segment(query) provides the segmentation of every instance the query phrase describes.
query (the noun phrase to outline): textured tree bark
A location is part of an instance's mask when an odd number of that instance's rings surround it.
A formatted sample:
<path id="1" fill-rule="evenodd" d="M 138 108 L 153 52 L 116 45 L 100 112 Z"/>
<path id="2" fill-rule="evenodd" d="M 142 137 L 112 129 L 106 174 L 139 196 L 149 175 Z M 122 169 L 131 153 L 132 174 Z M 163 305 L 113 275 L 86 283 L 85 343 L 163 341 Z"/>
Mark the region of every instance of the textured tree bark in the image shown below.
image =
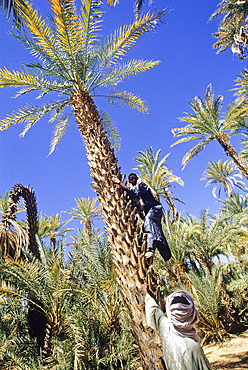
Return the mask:
<path id="1" fill-rule="evenodd" d="M 247 166 L 239 156 L 236 151 L 234 147 L 231 144 L 229 138 L 229 136 L 225 134 L 218 134 L 216 137 L 217 140 L 224 149 L 225 153 L 230 157 L 237 166 L 242 174 L 244 175 L 247 180 L 248 178 L 248 168 Z"/>
<path id="2" fill-rule="evenodd" d="M 141 291 L 141 284 L 147 280 L 149 289 L 161 306 L 163 306 L 163 300 L 160 293 L 159 284 L 159 279 L 154 274 L 150 263 L 144 258 L 145 250 L 145 239 L 142 235 L 139 224 L 136 221 L 136 209 L 133 208 L 131 201 L 125 193 L 116 188 L 111 176 L 115 175 L 120 179 L 122 178 L 120 170 L 117 166 L 117 160 L 111 147 L 110 143 L 102 126 L 99 114 L 91 97 L 87 92 L 76 92 L 71 96 L 72 104 L 74 108 L 78 127 L 83 136 L 86 147 L 87 156 L 91 170 L 91 176 L 94 181 L 92 184 L 97 194 L 102 207 L 103 218 L 112 248 L 113 259 L 123 291 L 127 307 L 132 323 L 132 331 L 139 345 L 144 369 L 153 369 L 158 370 L 165 369 L 159 336 L 147 325 L 145 316 L 144 305 L 144 297 Z"/>

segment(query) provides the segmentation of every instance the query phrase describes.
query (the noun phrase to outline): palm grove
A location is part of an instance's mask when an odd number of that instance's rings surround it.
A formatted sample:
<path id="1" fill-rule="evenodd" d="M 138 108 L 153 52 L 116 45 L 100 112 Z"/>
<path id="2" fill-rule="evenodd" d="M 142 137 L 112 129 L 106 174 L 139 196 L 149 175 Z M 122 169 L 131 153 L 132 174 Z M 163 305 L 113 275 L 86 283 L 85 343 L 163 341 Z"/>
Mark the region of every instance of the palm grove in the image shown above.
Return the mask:
<path id="1" fill-rule="evenodd" d="M 97 41 L 102 27 L 102 9 L 100 1 L 83 0 L 78 14 L 73 0 L 49 0 L 52 15 L 49 25 L 27 1 L 14 1 L 22 27 L 16 36 L 35 56 L 33 63 L 19 71 L 10 71 L 5 67 L 0 70 L 0 87 L 12 86 L 20 88 L 16 97 L 36 90 L 43 101 L 49 93 L 57 94 L 58 100 L 46 102 L 38 106 L 28 104 L 1 120 L 1 131 L 17 123 L 24 123 L 23 136 L 40 118 L 49 113 L 51 122 L 57 122 L 51 144 L 51 154 L 61 139 L 74 114 L 80 132 L 83 136 L 91 171 L 92 183 L 99 201 L 87 198 L 75 199 L 77 207 L 67 211 L 72 218 L 80 219 L 84 227 L 73 234 L 69 257 L 65 258 L 65 232 L 70 230 L 68 222 L 61 222 L 60 215 L 48 216 L 38 212 L 34 190 L 19 183 L 1 197 L 1 300 L 0 363 L 2 369 L 164 369 L 159 339 L 146 323 L 144 312 L 144 299 L 140 289 L 141 284 L 146 280 L 152 293 L 162 307 L 166 296 L 175 289 L 186 289 L 194 298 L 200 317 L 198 329 L 204 343 L 213 340 L 220 341 L 244 327 L 247 320 L 247 196 L 239 194 L 247 189 L 241 175 L 248 179 L 246 159 L 247 141 L 247 70 L 243 71 L 240 78 L 236 79 L 235 100 L 221 117 L 222 97 L 214 95 L 211 85 L 207 89 L 205 99 L 198 97 L 190 104 L 192 111 L 180 119 L 186 126 L 173 129 L 174 137 L 181 137 L 176 143 L 193 140 L 199 141 L 183 158 L 184 165 L 212 140 L 217 140 L 230 158 L 225 162 L 211 162 L 203 174 L 209 185 L 214 184 L 213 195 L 223 187 L 227 198 L 221 202 L 218 214 L 211 217 L 206 209 L 199 218 L 178 213 L 171 188 L 176 184 L 183 185 L 182 180 L 168 169 L 166 164 L 167 156 L 160 158 L 161 150 L 154 154 L 152 147 L 138 153 L 136 171 L 155 190 L 157 198 L 164 198 L 170 210 L 164 215 L 163 228 L 172 252 L 172 259 L 167 264 L 158 256 L 151 265 L 144 257 L 146 237 L 142 232 L 142 224 L 126 194 L 114 187 L 112 175 L 123 178 L 113 148 L 118 137 L 108 115 L 97 110 L 94 99 L 103 95 L 109 103 L 125 105 L 144 113 L 148 109 L 139 97 L 125 91 L 118 91 L 115 86 L 125 78 L 145 71 L 157 65 L 159 61 L 125 60 L 126 53 L 142 36 L 154 30 L 164 19 L 165 11 L 144 14 L 136 13 L 133 23 L 116 30 L 99 45 Z M 247 1 L 224 1 L 212 17 L 221 16 L 216 45 L 221 51 L 230 48 L 242 58 L 246 57 L 246 31 Z M 242 134 L 243 151 L 238 154 L 230 142 L 231 135 Z M 107 233 L 101 234 L 94 226 L 94 219 L 102 213 Z M 27 221 L 17 221 L 17 214 L 25 206 Z M 223 255 L 228 262 L 223 263 Z"/>

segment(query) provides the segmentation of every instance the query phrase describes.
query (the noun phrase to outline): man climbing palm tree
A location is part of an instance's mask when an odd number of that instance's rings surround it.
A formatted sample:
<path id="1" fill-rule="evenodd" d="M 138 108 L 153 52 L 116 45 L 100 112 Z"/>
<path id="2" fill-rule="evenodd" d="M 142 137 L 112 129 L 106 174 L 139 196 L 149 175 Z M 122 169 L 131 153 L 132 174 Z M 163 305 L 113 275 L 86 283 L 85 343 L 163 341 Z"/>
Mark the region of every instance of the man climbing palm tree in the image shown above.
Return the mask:
<path id="1" fill-rule="evenodd" d="M 152 191 L 135 173 L 131 173 L 128 178 L 131 185 L 130 187 L 125 186 L 117 177 L 113 177 L 113 181 L 120 187 L 127 192 L 129 196 L 133 201 L 138 208 L 141 218 L 144 219 L 144 226 L 143 224 L 144 233 L 147 233 L 147 238 L 146 251 L 145 258 L 151 258 L 155 256 L 155 250 L 157 247 L 161 255 L 165 261 L 170 260 L 171 254 L 169 247 L 162 230 L 161 220 L 162 218 L 162 206 L 160 202 L 153 196 Z"/>
<path id="2" fill-rule="evenodd" d="M 125 193 L 120 199 L 111 179 L 113 175 L 121 178 L 120 169 L 117 165 L 117 159 L 104 130 L 102 119 L 93 100 L 98 96 L 103 96 L 102 88 L 109 87 L 109 92 L 105 94 L 107 101 L 113 104 L 120 103 L 145 113 L 148 109 L 140 98 L 125 91 L 119 91 L 114 88 L 126 78 L 150 69 L 160 62 L 156 61 L 133 60 L 124 61 L 127 51 L 144 35 L 154 30 L 163 20 L 165 10 L 159 13 L 150 12 L 137 18 L 129 25 L 121 27 L 109 36 L 101 45 L 98 41 L 102 28 L 103 12 L 100 0 L 81 0 L 81 13 L 77 14 L 75 0 L 50 0 L 49 4 L 53 14 L 50 25 L 26 0 L 16 0 L 26 31 L 18 38 L 23 42 L 36 58 L 29 66 L 29 70 L 10 71 L 6 68 L 0 70 L 0 87 L 11 86 L 21 88 L 17 95 L 22 95 L 32 91 L 40 91 L 39 98 L 44 98 L 50 93 L 58 93 L 58 100 L 49 101 L 40 106 L 26 105 L 17 112 L 13 112 L 0 122 L 0 131 L 5 130 L 13 124 L 24 123 L 25 127 L 22 133 L 23 137 L 30 128 L 46 114 L 51 113 L 50 121 L 57 121 L 51 145 L 51 154 L 66 132 L 71 117 L 74 112 L 80 132 L 83 136 L 91 171 L 92 183 L 102 207 L 102 212 L 112 248 L 114 260 L 118 275 L 121 280 L 127 306 L 130 312 L 132 329 L 139 344 L 144 369 L 161 369 L 161 348 L 157 345 L 149 349 L 151 333 L 146 333 L 146 323 L 139 319 L 143 309 L 143 297 L 138 286 L 146 278 L 160 301 L 160 295 L 157 280 L 143 255 L 143 243 L 138 225 L 133 223 L 135 211 L 127 201 Z M 136 301 L 139 305 L 138 312 Z"/>

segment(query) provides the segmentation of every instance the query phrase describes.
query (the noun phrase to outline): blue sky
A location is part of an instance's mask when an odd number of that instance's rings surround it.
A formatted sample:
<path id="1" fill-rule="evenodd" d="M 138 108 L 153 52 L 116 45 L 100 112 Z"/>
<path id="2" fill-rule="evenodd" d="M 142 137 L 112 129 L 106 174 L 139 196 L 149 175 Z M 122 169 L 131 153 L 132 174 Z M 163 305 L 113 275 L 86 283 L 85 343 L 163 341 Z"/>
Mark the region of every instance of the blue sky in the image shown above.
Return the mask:
<path id="1" fill-rule="evenodd" d="M 199 181 L 210 160 L 217 161 L 221 158 L 227 159 L 218 143 L 214 142 L 196 157 L 192 159 L 182 172 L 181 160 L 184 154 L 193 146 L 193 142 L 170 147 L 175 140 L 171 132 L 171 128 L 183 126 L 177 118 L 192 110 L 188 103 L 197 95 L 203 98 L 207 86 L 211 83 L 215 94 L 224 96 L 224 107 L 233 100 L 234 79 L 248 65 L 232 55 L 230 50 L 217 55 L 212 46 L 215 40 L 211 34 L 217 30 L 218 21 L 208 22 L 209 17 L 215 10 L 219 2 L 215 0 L 173 0 L 155 0 L 154 5 L 159 11 L 166 6 L 170 11 L 165 17 L 166 23 L 160 26 L 155 33 L 145 36 L 128 53 L 129 58 L 161 60 L 160 65 L 145 73 L 127 80 L 118 87 L 141 96 L 147 103 L 150 109 L 147 116 L 123 107 L 112 107 L 99 98 L 95 100 L 97 107 L 106 111 L 112 118 L 118 127 L 121 138 L 121 149 L 116 154 L 123 173 L 128 174 L 137 163 L 133 160 L 139 150 L 143 151 L 151 146 L 155 152 L 161 148 L 161 157 L 171 153 L 167 161 L 167 167 L 184 180 L 185 187 L 177 186 L 174 190 L 174 195 L 185 202 L 184 206 L 177 202 L 178 209 L 199 217 L 201 210 L 208 208 L 211 213 L 215 213 L 219 207 L 211 193 L 211 187 L 205 187 L 207 181 Z M 52 215 L 76 207 L 74 197 L 96 196 L 90 185 L 90 171 L 83 142 L 74 120 L 63 139 L 53 154 L 48 157 L 50 141 L 53 130 L 52 124 L 48 122 L 49 117 L 45 117 L 32 128 L 24 138 L 18 138 L 23 126 L 14 126 L 0 134 L 0 196 L 4 195 L 5 190 L 10 191 L 14 184 L 19 183 L 33 187 L 37 197 L 38 208 L 43 214 Z M 12 27 L 1 12 L 0 19 L 1 42 L 0 47 L 0 66 L 10 69 L 21 69 L 21 64 L 31 61 L 31 56 L 17 40 L 6 32 Z M 132 22 L 133 16 L 133 0 L 120 0 L 120 6 L 113 10 L 106 7 L 103 35 L 106 35 L 119 26 Z M 27 103 L 40 104 L 34 100 L 36 94 L 31 94 L 13 100 L 14 89 L 5 88 L 0 90 L 0 118 Z M 43 0 L 34 0 L 34 4 L 48 18 L 47 2 Z M 232 139 L 233 143 L 239 152 L 238 142 Z M 62 213 L 62 220 L 70 218 Z M 154 9 L 146 5 L 143 10 Z M 75 222 L 71 227 L 78 227 Z"/>

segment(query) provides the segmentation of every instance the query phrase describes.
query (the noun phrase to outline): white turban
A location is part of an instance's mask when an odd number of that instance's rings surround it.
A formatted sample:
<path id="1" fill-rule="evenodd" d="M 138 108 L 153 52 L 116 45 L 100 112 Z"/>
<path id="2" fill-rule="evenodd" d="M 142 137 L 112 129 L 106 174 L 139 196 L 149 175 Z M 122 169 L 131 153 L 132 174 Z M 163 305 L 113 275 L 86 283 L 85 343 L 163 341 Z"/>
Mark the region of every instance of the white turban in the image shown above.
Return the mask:
<path id="1" fill-rule="evenodd" d="M 166 302 L 166 313 L 169 320 L 171 324 L 171 330 L 176 334 L 183 337 L 188 337 L 194 339 L 199 342 L 201 339 L 196 332 L 193 326 L 198 322 L 198 314 L 196 309 L 192 298 L 187 292 L 183 291 L 176 291 L 168 296 Z M 173 303 L 173 299 L 177 297 L 182 297 L 187 300 L 188 304 L 184 303 Z"/>

